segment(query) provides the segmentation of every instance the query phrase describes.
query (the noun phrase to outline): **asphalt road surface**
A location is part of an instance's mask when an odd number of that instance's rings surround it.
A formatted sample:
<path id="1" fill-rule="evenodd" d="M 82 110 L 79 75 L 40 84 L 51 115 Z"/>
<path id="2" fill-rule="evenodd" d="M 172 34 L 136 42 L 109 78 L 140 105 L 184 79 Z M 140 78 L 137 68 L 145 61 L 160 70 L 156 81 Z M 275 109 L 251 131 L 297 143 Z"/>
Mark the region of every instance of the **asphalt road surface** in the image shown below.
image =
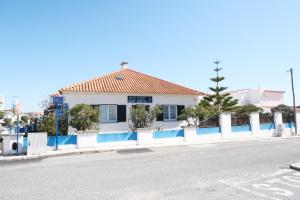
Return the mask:
<path id="1" fill-rule="evenodd" d="M 50 158 L 40 160 L 16 162 L 5 164 L 0 164 L 0 200 L 51 200 L 55 199 L 70 200 L 76 199 L 85 200 L 89 199 L 102 200 L 156 200 L 160 199 L 173 200 L 209 200 L 213 199 L 232 200 L 244 200 L 267 199 L 274 200 L 300 200 L 300 172 L 289 170 L 289 164 L 300 161 L 300 138 L 292 139 L 275 139 L 271 141 L 262 140 L 258 141 L 236 142 L 218 144 L 185 146 L 115 151 L 102 153 Z"/>

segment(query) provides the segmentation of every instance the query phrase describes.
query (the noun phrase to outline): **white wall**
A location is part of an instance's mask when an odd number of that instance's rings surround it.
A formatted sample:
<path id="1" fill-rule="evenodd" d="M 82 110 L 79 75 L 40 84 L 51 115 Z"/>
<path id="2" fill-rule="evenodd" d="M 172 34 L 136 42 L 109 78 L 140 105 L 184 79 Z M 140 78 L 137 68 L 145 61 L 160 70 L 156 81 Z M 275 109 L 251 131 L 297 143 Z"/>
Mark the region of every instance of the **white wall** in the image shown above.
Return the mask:
<path id="1" fill-rule="evenodd" d="M 153 104 L 144 104 L 152 106 L 159 105 L 185 105 L 185 107 L 190 106 L 196 105 L 202 97 L 185 95 L 181 96 L 177 95 L 167 95 L 147 94 L 143 95 L 139 94 L 104 94 L 86 93 L 82 93 L 76 92 L 78 93 L 72 93 L 64 94 L 65 101 L 69 104 L 69 108 L 71 108 L 78 104 L 83 103 L 92 105 L 105 104 L 109 104 L 126 105 L 127 109 L 127 122 L 115 123 L 100 123 L 100 131 L 105 133 L 114 132 L 120 132 L 129 130 L 128 121 L 130 114 L 130 108 L 136 103 L 128 103 L 128 96 L 153 96 Z M 177 121 L 173 121 L 169 122 L 156 122 L 153 124 L 153 128 L 172 129 L 178 129 L 182 126 L 187 124 L 185 122 Z"/>
<path id="2" fill-rule="evenodd" d="M 259 88 L 257 89 L 248 89 L 236 91 L 231 92 L 231 94 L 234 98 L 239 100 L 239 105 L 255 104 L 256 105 L 265 108 L 265 107 L 270 109 L 271 108 L 284 103 L 284 92 L 276 91 L 263 90 Z M 267 110 L 265 111 L 269 111 L 271 110 Z"/>
<path id="3" fill-rule="evenodd" d="M 3 111 L 4 109 L 4 97 L 0 95 L 0 111 Z"/>

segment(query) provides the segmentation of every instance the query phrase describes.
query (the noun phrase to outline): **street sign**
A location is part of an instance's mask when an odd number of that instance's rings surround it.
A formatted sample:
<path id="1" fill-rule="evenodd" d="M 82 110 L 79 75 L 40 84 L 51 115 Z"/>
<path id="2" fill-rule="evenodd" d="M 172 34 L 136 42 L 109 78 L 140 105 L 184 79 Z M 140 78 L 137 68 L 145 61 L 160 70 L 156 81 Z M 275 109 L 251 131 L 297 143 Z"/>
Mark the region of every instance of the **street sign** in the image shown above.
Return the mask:
<path id="1" fill-rule="evenodd" d="M 53 97 L 53 104 L 56 105 L 62 105 L 64 100 L 63 97 Z"/>

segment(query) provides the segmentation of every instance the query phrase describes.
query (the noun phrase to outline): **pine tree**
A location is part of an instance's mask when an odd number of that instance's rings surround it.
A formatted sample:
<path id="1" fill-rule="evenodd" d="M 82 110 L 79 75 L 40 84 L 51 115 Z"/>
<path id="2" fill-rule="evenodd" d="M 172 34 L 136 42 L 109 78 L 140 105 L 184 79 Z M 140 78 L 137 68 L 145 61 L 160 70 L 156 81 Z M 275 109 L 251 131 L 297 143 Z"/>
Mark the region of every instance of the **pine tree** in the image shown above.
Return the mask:
<path id="1" fill-rule="evenodd" d="M 209 79 L 213 82 L 216 83 L 216 87 L 209 87 L 209 88 L 213 93 L 213 94 L 205 96 L 201 101 L 199 104 L 211 110 L 213 110 L 214 113 L 219 114 L 223 112 L 229 112 L 233 111 L 235 107 L 238 103 L 238 100 L 234 99 L 233 98 L 230 94 L 225 92 L 225 91 L 229 88 L 220 86 L 220 82 L 222 82 L 226 78 L 218 75 L 222 69 L 222 68 L 219 67 L 220 61 L 216 61 L 213 63 L 217 66 L 213 69 L 216 72 L 217 76 L 213 78 Z"/>

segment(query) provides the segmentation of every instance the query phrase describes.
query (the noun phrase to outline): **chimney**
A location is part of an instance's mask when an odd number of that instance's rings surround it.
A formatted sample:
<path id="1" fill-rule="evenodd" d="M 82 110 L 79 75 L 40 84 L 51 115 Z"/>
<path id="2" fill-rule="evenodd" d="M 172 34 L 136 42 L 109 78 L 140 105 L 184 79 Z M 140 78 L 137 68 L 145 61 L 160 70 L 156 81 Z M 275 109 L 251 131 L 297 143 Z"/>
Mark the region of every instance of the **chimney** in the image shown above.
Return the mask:
<path id="1" fill-rule="evenodd" d="M 119 65 L 121 65 L 121 69 L 127 69 L 128 67 L 128 62 L 123 62 Z"/>

